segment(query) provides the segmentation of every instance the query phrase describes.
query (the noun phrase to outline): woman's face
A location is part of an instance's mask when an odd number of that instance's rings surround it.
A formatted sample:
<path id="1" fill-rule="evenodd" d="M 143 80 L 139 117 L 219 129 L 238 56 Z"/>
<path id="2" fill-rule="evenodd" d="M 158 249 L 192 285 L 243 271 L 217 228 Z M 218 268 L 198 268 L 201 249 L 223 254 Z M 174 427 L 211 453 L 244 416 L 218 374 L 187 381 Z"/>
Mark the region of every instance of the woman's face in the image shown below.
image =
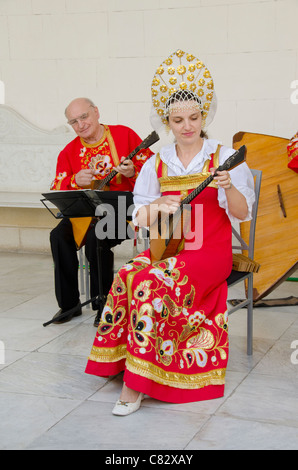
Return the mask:
<path id="1" fill-rule="evenodd" d="M 193 101 L 193 106 L 191 106 L 192 101 L 188 101 L 185 109 L 185 103 L 181 103 L 177 102 L 170 113 L 169 118 L 169 125 L 176 139 L 177 143 L 187 144 L 192 144 L 200 140 L 202 120 L 201 112 L 198 108 L 197 103 Z"/>

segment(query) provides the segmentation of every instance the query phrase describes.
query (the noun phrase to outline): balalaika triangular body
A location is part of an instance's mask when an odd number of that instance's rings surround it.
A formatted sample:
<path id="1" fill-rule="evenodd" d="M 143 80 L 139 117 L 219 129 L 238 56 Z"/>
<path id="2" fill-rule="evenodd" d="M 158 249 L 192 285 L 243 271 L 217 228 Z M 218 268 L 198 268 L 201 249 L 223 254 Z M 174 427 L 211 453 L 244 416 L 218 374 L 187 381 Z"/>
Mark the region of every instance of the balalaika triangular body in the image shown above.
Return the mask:
<path id="1" fill-rule="evenodd" d="M 151 262 L 153 263 L 176 255 L 187 233 L 190 229 L 191 215 L 191 209 L 190 202 L 209 185 L 218 171 L 230 170 L 245 161 L 246 147 L 242 146 L 221 165 L 216 169 L 215 174 L 209 176 L 195 189 L 184 199 L 181 201 L 179 209 L 173 214 L 165 214 L 159 213 L 157 219 L 150 226 L 150 250 Z"/>

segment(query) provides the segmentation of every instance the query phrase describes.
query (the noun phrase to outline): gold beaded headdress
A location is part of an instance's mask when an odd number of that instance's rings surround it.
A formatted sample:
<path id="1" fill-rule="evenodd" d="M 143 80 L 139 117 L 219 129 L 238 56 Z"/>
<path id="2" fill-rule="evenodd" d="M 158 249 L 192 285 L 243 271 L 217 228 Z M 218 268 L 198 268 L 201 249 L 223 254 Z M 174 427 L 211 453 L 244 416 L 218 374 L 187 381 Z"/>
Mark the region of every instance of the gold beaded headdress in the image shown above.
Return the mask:
<path id="1" fill-rule="evenodd" d="M 162 63 L 157 69 L 153 78 L 151 87 L 152 99 L 152 105 L 151 122 L 154 129 L 158 130 L 162 124 L 166 125 L 168 116 L 176 102 L 179 101 L 180 106 L 182 101 L 186 107 L 188 102 L 192 101 L 192 106 L 196 106 L 202 111 L 202 128 L 207 127 L 213 120 L 216 110 L 216 99 L 213 81 L 210 72 L 204 64 L 204 63 L 191 54 L 178 49 L 166 59 Z"/>

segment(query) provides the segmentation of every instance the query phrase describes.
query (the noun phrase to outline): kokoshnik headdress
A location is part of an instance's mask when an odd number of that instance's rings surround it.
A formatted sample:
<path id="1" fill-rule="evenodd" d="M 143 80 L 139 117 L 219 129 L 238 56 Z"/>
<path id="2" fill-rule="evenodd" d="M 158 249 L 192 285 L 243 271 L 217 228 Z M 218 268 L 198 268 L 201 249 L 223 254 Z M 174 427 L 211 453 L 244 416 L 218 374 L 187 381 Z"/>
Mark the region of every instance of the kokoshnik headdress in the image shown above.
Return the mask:
<path id="1" fill-rule="evenodd" d="M 171 111 L 175 109 L 175 104 L 179 103 L 179 109 L 183 106 L 188 109 L 190 100 L 193 106 L 198 106 L 202 114 L 202 128 L 208 127 L 213 120 L 216 110 L 217 104 L 213 81 L 210 72 L 204 64 L 204 63 L 191 54 L 178 49 L 166 59 L 162 63 L 157 69 L 153 78 L 151 87 L 152 95 L 152 110 L 150 119 L 153 127 L 157 132 L 163 125 L 167 125 L 167 119 Z"/>

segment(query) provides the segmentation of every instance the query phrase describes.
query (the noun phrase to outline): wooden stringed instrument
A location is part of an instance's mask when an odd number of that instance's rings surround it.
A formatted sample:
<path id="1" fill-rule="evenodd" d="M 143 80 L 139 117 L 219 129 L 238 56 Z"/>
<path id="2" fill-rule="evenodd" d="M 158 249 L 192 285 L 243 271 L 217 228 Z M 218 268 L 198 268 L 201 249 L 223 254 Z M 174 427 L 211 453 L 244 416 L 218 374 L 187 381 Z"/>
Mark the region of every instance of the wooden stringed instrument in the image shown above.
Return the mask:
<path id="1" fill-rule="evenodd" d="M 140 150 L 148 148 L 159 140 L 159 138 L 158 134 L 154 131 L 146 137 L 121 163 L 121 165 L 124 161 L 129 160 L 131 160 Z M 104 179 L 100 180 L 93 180 L 91 185 L 91 189 L 98 190 L 103 190 L 108 184 L 117 174 L 118 173 L 116 170 L 112 170 Z"/>
<path id="2" fill-rule="evenodd" d="M 210 184 L 216 175 L 218 171 L 229 170 L 237 166 L 245 160 L 246 147 L 242 146 L 221 165 L 216 169 L 215 174 L 209 176 L 185 198 L 182 200 L 178 209 L 174 214 L 167 214 L 163 215 L 159 212 L 157 219 L 150 225 L 150 248 L 151 262 L 153 263 L 176 255 L 180 245 L 190 228 L 191 207 L 190 202 Z"/>
<path id="3" fill-rule="evenodd" d="M 71 218 L 70 220 L 72 224 L 74 237 L 76 244 L 77 248 L 80 249 L 84 242 L 86 234 L 89 228 L 92 218 L 88 217 L 82 218 Z M 142 149 L 146 149 L 148 148 L 159 140 L 158 134 L 154 131 L 146 137 L 124 160 L 130 160 Z M 112 170 L 104 179 L 100 180 L 93 180 L 91 184 L 91 189 L 96 190 L 109 190 L 108 183 L 116 176 L 118 172 L 116 170 Z"/>
<path id="4" fill-rule="evenodd" d="M 247 153 L 246 160 L 250 168 L 262 171 L 262 185 L 259 200 L 257 221 L 255 235 L 254 256 L 261 265 L 260 271 L 254 274 L 253 284 L 254 290 L 254 302 L 267 296 L 293 273 L 298 269 L 298 174 L 288 167 L 288 158 L 287 147 L 290 139 L 269 135 L 246 132 L 238 132 L 233 139 L 233 147 L 236 149 L 243 145 L 247 146 Z M 249 222 L 241 222 L 240 227 L 241 236 L 247 244 L 249 240 Z"/>

